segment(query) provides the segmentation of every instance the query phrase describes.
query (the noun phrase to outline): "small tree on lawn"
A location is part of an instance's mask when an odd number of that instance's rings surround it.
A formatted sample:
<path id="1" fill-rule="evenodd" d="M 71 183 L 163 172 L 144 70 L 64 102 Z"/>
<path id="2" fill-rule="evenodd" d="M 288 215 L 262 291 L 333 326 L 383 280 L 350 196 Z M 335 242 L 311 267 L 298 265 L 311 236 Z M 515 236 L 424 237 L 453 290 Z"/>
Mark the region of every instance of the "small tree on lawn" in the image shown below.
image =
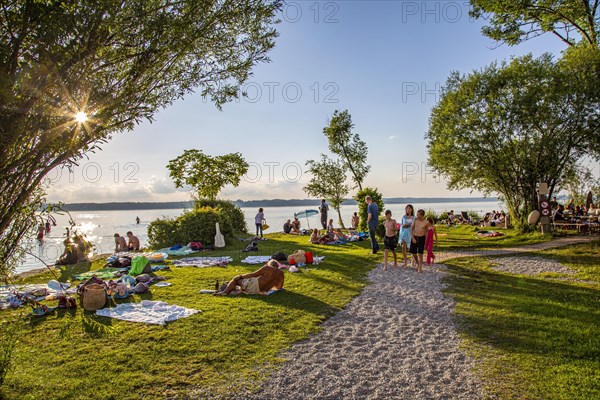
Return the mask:
<path id="1" fill-rule="evenodd" d="M 241 177 L 247 172 L 249 166 L 240 153 L 232 153 L 219 156 L 210 156 L 205 154 L 200 150 L 191 149 L 193 150 L 185 150 L 183 154 L 169 162 L 167 166 L 170 176 L 173 180 L 176 187 L 181 188 L 185 185 L 192 187 L 192 195 L 196 200 L 204 198 L 214 200 L 225 185 L 229 184 L 235 187 L 239 185 Z"/>
<path id="2" fill-rule="evenodd" d="M 341 112 L 336 109 L 328 125 L 323 130 L 324 135 L 327 137 L 330 151 L 344 160 L 353 180 L 358 188 L 362 191 L 362 183 L 370 170 L 371 166 L 366 164 L 368 150 L 365 142 L 361 140 L 357 133 L 352 132 L 354 125 L 351 120 L 351 116 L 347 110 Z"/>
<path id="3" fill-rule="evenodd" d="M 346 182 L 346 177 L 347 169 L 344 163 L 339 160 L 333 160 L 325 155 L 321 155 L 321 161 L 311 160 L 307 161 L 308 171 L 312 176 L 308 184 L 304 187 L 304 191 L 310 196 L 327 199 L 338 214 L 339 225 L 343 228 L 345 228 L 342 218 L 340 208 L 342 204 L 349 192 L 350 187 Z"/>
<path id="4" fill-rule="evenodd" d="M 368 218 L 367 209 L 367 205 L 365 201 L 366 196 L 371 196 L 372 200 L 378 207 L 379 213 L 380 215 L 384 210 L 384 206 L 383 197 L 381 193 L 375 188 L 366 187 L 355 194 L 354 198 L 358 203 L 359 230 L 364 232 L 368 231 L 367 218 Z M 380 219 L 378 214 L 377 219 Z"/>

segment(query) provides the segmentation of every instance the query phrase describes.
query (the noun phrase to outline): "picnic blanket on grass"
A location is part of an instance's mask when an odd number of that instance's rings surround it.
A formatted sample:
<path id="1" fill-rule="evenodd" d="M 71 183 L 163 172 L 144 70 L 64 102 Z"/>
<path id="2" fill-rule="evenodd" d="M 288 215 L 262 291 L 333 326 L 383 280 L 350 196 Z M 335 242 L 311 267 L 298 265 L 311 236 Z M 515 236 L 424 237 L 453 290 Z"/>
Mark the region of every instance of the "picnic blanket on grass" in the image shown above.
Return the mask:
<path id="1" fill-rule="evenodd" d="M 172 264 L 178 267 L 189 266 L 193 266 L 202 268 L 207 267 L 217 266 L 224 267 L 229 263 L 233 261 L 232 257 L 226 256 L 221 257 L 190 257 L 172 261 Z"/>
<path id="2" fill-rule="evenodd" d="M 74 279 L 82 281 L 90 278 L 94 275 L 101 279 L 108 279 L 120 276 L 124 272 L 128 271 L 128 268 L 115 268 L 107 267 L 92 271 L 89 271 L 79 274 L 73 276 Z"/>
<path id="3" fill-rule="evenodd" d="M 185 246 L 175 250 L 168 248 L 159 249 L 158 252 L 167 254 L 171 256 L 186 256 L 192 253 L 197 252 L 196 250 L 192 250 L 189 246 Z"/>
<path id="4" fill-rule="evenodd" d="M 248 256 L 244 259 L 240 261 L 243 263 L 250 264 L 262 264 L 266 263 L 271 260 L 272 256 Z"/>
<path id="5" fill-rule="evenodd" d="M 187 308 L 175 305 L 170 305 L 161 301 L 142 300 L 142 303 L 122 303 L 113 308 L 106 308 L 96 311 L 96 315 L 100 316 L 133 322 L 139 322 L 143 323 L 164 325 L 168 322 L 174 321 L 178 319 L 188 317 L 201 311 Z"/>

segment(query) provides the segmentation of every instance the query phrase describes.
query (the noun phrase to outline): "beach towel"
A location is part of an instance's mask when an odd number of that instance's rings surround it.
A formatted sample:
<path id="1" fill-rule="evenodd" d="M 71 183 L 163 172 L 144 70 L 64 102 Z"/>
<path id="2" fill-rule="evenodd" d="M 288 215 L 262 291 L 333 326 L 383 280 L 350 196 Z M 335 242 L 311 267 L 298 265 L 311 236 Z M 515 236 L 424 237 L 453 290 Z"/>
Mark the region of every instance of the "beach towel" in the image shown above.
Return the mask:
<path id="1" fill-rule="evenodd" d="M 194 250 L 188 246 L 184 246 L 176 249 L 171 248 L 167 248 L 159 249 L 158 252 L 166 254 L 170 256 L 186 256 L 192 253 L 196 252 L 196 250 Z"/>
<path id="2" fill-rule="evenodd" d="M 97 277 L 101 279 L 108 279 L 120 276 L 123 272 L 127 272 L 128 268 L 112 268 L 108 267 L 75 275 L 72 277 L 77 280 L 85 280 L 90 278 L 95 275 Z"/>
<path id="3" fill-rule="evenodd" d="M 247 256 L 245 259 L 241 260 L 242 263 L 251 264 L 264 264 L 271 260 L 271 256 Z"/>
<path id="4" fill-rule="evenodd" d="M 233 261 L 232 257 L 226 256 L 220 257 L 193 257 L 183 258 L 179 260 L 173 260 L 172 264 L 178 267 L 189 266 L 193 266 L 201 268 L 217 266 L 224 267 L 229 263 Z"/>
<path id="5" fill-rule="evenodd" d="M 133 322 L 139 322 L 143 323 L 164 325 L 168 322 L 174 321 L 181 318 L 185 318 L 200 312 L 200 310 L 189 309 L 175 305 L 170 305 L 161 301 L 142 300 L 142 303 L 123 303 L 113 308 L 106 308 L 96 311 L 96 315 L 100 316 Z"/>

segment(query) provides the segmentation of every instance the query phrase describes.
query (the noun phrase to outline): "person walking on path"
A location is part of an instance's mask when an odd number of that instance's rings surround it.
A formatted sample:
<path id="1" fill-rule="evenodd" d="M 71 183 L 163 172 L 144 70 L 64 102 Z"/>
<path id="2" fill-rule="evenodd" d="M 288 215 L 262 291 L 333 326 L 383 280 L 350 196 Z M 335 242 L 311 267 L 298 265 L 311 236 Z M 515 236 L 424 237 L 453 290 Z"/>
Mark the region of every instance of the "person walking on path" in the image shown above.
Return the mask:
<path id="1" fill-rule="evenodd" d="M 427 251 L 427 255 L 426 262 L 428 266 L 435 261 L 435 255 L 433 251 L 434 241 L 436 245 L 438 241 L 438 237 L 434 222 L 432 217 L 427 217 L 427 223 L 428 221 L 427 229 L 427 233 L 425 243 L 425 247 Z"/>
<path id="2" fill-rule="evenodd" d="M 397 255 L 396 250 L 398 242 L 398 231 L 397 224 L 396 220 L 391 218 L 392 214 L 390 210 L 385 210 L 385 220 L 383 224 L 385 228 L 384 247 L 384 264 L 383 271 L 387 270 L 388 260 L 388 254 L 390 250 L 393 254 L 394 262 L 394 267 L 397 267 Z"/>
<path id="3" fill-rule="evenodd" d="M 263 208 L 259 208 L 258 212 L 255 217 L 256 232 L 256 236 L 258 237 L 260 232 L 260 237 L 263 238 L 263 224 L 265 221 L 264 215 Z"/>
<path id="4" fill-rule="evenodd" d="M 414 220 L 414 209 L 412 205 L 408 204 L 405 208 L 405 214 L 402 218 L 401 222 L 400 235 L 399 239 L 402 249 L 403 259 L 403 263 L 404 267 L 407 267 L 407 252 L 411 242 L 411 227 Z"/>
<path id="5" fill-rule="evenodd" d="M 319 208 L 321 218 L 321 222 L 323 229 L 327 229 L 328 218 L 327 220 L 329 207 L 326 203 L 326 199 L 321 199 L 321 204 Z"/>
<path id="6" fill-rule="evenodd" d="M 372 254 L 377 254 L 380 248 L 375 236 L 375 231 L 378 225 L 378 220 L 379 212 L 377 204 L 373 202 L 371 196 L 366 196 L 365 200 L 367 204 L 367 209 L 368 219 L 367 219 L 369 231 L 370 239 L 371 237 Z"/>

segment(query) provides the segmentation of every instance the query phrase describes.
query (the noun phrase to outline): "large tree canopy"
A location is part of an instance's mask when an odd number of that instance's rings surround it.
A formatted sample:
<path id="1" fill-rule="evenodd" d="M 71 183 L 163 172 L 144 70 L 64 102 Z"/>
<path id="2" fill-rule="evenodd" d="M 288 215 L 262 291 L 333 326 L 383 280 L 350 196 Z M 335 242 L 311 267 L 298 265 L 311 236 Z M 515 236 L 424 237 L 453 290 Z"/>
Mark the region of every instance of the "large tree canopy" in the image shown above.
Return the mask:
<path id="1" fill-rule="evenodd" d="M 0 231 L 3 243 L 13 243 L 0 251 L 0 266 L 11 258 L 14 241 L 23 235 L 22 223 L 16 220 L 20 214 L 23 219 L 43 197 L 39 187 L 45 175 L 54 168 L 76 161 L 115 133 L 130 129 L 143 120 L 151 120 L 157 111 L 194 90 L 198 90 L 219 106 L 236 95 L 239 85 L 248 79 L 255 64 L 268 61 L 267 52 L 274 46 L 276 13 L 280 6 L 280 0 L 100 0 L 91 2 L 72 0 L 0 0 L 0 177 L 0 194 Z"/>
<path id="2" fill-rule="evenodd" d="M 578 79 L 569 75 L 569 70 L 546 54 L 536 59 L 531 56 L 516 59 L 509 63 L 495 64 L 465 76 L 453 72 L 444 87 L 441 100 L 433 109 L 427 134 L 430 165 L 447 178 L 451 189 L 472 189 L 490 193 L 500 193 L 513 217 L 518 221 L 523 221 L 531 210 L 537 207 L 536 184 L 541 181 L 548 182 L 551 192 L 565 184 L 579 159 L 588 153 L 588 137 L 600 135 L 600 105 L 596 96 L 587 96 L 585 91 L 577 89 Z"/>
<path id="3" fill-rule="evenodd" d="M 195 199 L 202 199 L 215 200 L 223 187 L 229 184 L 235 187 L 239 185 L 241 177 L 247 172 L 249 166 L 240 153 L 232 153 L 219 156 L 210 156 L 205 154 L 199 150 L 191 149 L 193 150 L 185 150 L 184 153 L 175 159 L 169 161 L 167 167 L 170 172 L 170 177 L 174 180 L 175 186 L 180 188 L 186 185 L 191 186 Z"/>
<path id="4" fill-rule="evenodd" d="M 486 18 L 490 24 L 483 28 L 483 33 L 493 39 L 512 45 L 517 44 L 534 37 L 547 33 L 553 34 L 566 44 L 572 46 L 578 43 L 586 43 L 598 47 L 599 43 L 598 39 L 600 32 L 599 0 L 470 0 L 472 8 L 471 15 L 477 18 Z"/>
<path id="5" fill-rule="evenodd" d="M 362 190 L 362 183 L 370 170 L 370 165 L 366 164 L 368 150 L 365 142 L 361 140 L 359 135 L 352 131 L 354 127 L 351 116 L 347 110 L 341 112 L 336 109 L 328 125 L 323 130 L 324 135 L 327 137 L 330 151 L 338 156 L 346 162 L 347 168 L 351 171 L 352 179 L 360 190 Z"/>

